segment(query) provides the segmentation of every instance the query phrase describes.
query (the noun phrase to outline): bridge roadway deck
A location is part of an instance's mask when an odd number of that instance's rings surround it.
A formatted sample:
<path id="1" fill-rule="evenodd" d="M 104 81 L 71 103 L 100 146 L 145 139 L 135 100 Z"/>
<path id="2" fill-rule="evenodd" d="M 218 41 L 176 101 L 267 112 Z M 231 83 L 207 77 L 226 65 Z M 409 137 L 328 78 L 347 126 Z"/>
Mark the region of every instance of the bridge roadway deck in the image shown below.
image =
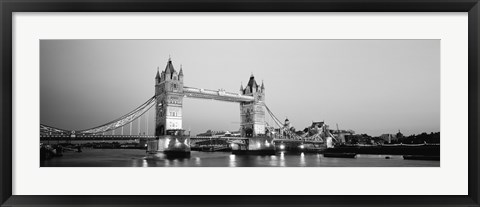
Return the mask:
<path id="1" fill-rule="evenodd" d="M 319 143 L 323 143 L 323 141 L 314 140 L 306 139 L 290 139 L 274 138 L 274 141 L 289 142 L 304 142 Z M 192 137 L 189 139 L 206 139 L 204 140 L 213 139 L 226 139 L 239 140 L 243 140 L 250 139 L 247 137 Z"/>
<path id="2" fill-rule="evenodd" d="M 149 135 L 95 135 L 87 136 L 89 135 L 84 135 L 73 137 L 63 135 L 53 135 L 51 136 L 41 136 L 41 140 L 123 140 L 146 139 L 153 139 L 157 136 Z M 244 137 L 191 137 L 190 140 L 212 140 L 216 139 L 233 140 L 246 140 L 250 138 Z M 322 141 L 303 139 L 284 139 L 274 138 L 274 142 L 282 142 L 286 143 L 291 142 L 316 143 L 325 143 Z"/>
<path id="3" fill-rule="evenodd" d="M 89 135 L 82 135 L 73 137 L 69 136 L 61 135 L 54 135 L 50 136 L 40 136 L 41 140 L 124 140 L 145 139 L 154 139 L 155 137 L 156 136 L 150 135 Z"/>

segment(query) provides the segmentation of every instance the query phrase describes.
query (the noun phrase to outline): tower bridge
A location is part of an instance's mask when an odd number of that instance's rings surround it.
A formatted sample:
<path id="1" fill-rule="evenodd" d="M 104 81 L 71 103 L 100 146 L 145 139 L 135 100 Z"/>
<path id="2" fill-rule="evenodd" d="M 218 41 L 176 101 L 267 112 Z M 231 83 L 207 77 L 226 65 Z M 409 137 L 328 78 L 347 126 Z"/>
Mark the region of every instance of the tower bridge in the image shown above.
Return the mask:
<path id="1" fill-rule="evenodd" d="M 239 93 L 228 92 L 223 90 L 211 90 L 184 86 L 184 78 L 183 69 L 181 66 L 179 72 L 176 71 L 170 57 L 165 68 L 161 73 L 158 69 L 155 79 L 156 114 L 155 119 L 155 136 L 166 135 L 166 130 L 182 129 L 182 118 L 183 98 L 194 98 L 218 100 L 221 101 L 236 102 L 240 104 L 240 111 L 241 121 L 240 128 L 241 136 L 251 137 L 265 134 L 265 112 L 263 106 L 265 95 L 265 89 L 264 84 L 258 85 L 252 73 L 246 88 L 241 87 Z"/>
<path id="2" fill-rule="evenodd" d="M 157 146 L 148 148 L 154 150 L 177 149 L 189 149 L 190 142 L 190 138 L 174 138 L 176 135 L 168 132 L 183 130 L 183 99 L 188 98 L 205 99 L 239 103 L 240 112 L 240 138 L 228 138 L 248 144 L 247 150 L 274 150 L 273 139 L 280 141 L 299 142 L 324 142 L 318 133 L 309 137 L 297 135 L 290 130 L 289 125 L 284 125 L 271 111 L 265 104 L 265 86 L 263 82 L 259 86 L 252 73 L 246 86 L 241 85 L 239 92 L 229 92 L 222 89 L 218 90 L 203 89 L 184 85 L 184 75 L 182 65 L 179 71 L 175 70 L 172 60 L 169 58 L 164 70 L 157 68 L 157 72 L 155 78 L 155 95 L 138 107 L 124 115 L 103 125 L 88 129 L 80 130 L 65 130 L 45 125 L 40 125 L 40 133 L 42 138 L 57 138 L 62 137 L 92 139 L 101 138 L 107 136 L 114 136 L 115 129 L 121 128 L 121 134 L 116 136 L 126 138 L 146 138 L 155 139 L 148 144 Z M 152 108 L 155 110 L 154 133 L 152 137 L 148 135 L 132 135 L 132 125 L 135 120 L 139 119 Z M 268 125 L 265 120 L 265 111 L 269 114 L 278 128 Z M 128 128 L 130 132 L 128 136 L 124 136 L 124 127 Z M 106 132 L 111 132 L 111 135 L 105 135 Z M 147 133 L 148 131 L 148 115 L 147 117 Z"/>

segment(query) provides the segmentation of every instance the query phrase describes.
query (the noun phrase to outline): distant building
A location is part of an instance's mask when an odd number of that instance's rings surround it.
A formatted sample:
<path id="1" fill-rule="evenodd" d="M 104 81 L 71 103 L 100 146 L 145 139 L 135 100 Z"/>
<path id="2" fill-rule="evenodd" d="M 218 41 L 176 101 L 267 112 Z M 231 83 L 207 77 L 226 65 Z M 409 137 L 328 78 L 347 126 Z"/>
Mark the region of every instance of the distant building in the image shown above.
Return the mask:
<path id="1" fill-rule="evenodd" d="M 394 138 L 395 136 L 391 134 L 383 134 L 379 136 L 379 137 L 387 143 L 391 143 L 394 139 L 395 140 Z"/>
<path id="2" fill-rule="evenodd" d="M 239 131 L 232 131 L 231 134 L 232 137 L 240 137 L 241 136 L 241 132 Z"/>
<path id="3" fill-rule="evenodd" d="M 288 118 L 286 118 L 284 122 L 284 127 L 288 129 L 292 128 L 291 127 L 291 124 Z"/>
<path id="4" fill-rule="evenodd" d="M 404 137 L 402 133 L 400 131 L 399 129 L 398 133 L 394 134 L 383 134 L 378 137 L 380 138 L 386 142 L 387 143 L 392 143 L 392 141 L 397 141 L 399 139 Z"/>
<path id="5" fill-rule="evenodd" d="M 285 137 L 289 137 L 290 136 L 287 131 L 293 130 L 292 129 L 291 124 L 288 118 L 286 118 L 284 122 L 284 127 L 278 130 L 278 134 L 280 134 Z"/>
<path id="6" fill-rule="evenodd" d="M 343 143 L 347 142 L 346 137 L 346 136 L 350 136 L 355 134 L 355 131 L 351 130 L 329 130 L 331 134 L 335 135 L 336 138 L 338 142 Z"/>
<path id="7" fill-rule="evenodd" d="M 233 132 L 226 131 L 224 135 L 226 137 L 239 137 L 241 136 L 241 132 L 239 131 L 231 131 Z"/>
<path id="8" fill-rule="evenodd" d="M 400 139 L 404 137 L 402 133 L 401 133 L 399 129 L 397 135 L 396 133 L 396 138 L 399 139 Z"/>
<path id="9" fill-rule="evenodd" d="M 311 128 L 312 127 L 313 128 L 317 127 L 320 128 L 324 126 L 324 122 L 312 122 Z"/>
<path id="10" fill-rule="evenodd" d="M 349 135 L 344 135 L 345 141 L 346 143 L 353 144 L 368 144 L 370 143 L 370 139 L 369 138 L 364 136 L 361 134 L 347 134 Z"/>

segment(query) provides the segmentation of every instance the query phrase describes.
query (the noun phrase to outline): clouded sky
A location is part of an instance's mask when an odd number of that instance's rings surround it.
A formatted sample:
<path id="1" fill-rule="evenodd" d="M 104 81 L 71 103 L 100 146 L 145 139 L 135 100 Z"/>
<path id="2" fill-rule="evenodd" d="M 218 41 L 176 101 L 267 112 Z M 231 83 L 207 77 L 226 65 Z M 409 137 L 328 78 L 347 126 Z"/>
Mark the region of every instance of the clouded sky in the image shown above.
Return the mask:
<path id="1" fill-rule="evenodd" d="M 288 117 L 295 129 L 302 129 L 315 121 L 324 121 L 334 129 L 338 123 L 340 129 L 351 129 L 359 133 L 366 133 L 375 136 L 385 133 L 395 133 L 400 129 L 405 135 L 440 131 L 440 40 L 40 40 L 40 71 L 41 123 L 63 129 L 76 130 L 94 127 L 118 118 L 141 104 L 154 95 L 154 80 L 157 68 L 164 69 L 170 54 L 176 71 L 183 65 L 184 85 L 209 89 L 224 89 L 231 92 L 238 92 L 243 81 L 244 87 L 252 73 L 259 84 L 263 79 L 266 89 L 266 103 L 276 116 L 282 120 Z M 183 127 L 195 134 L 209 130 L 239 130 L 240 106 L 234 103 L 184 98 Z M 148 134 L 153 134 L 154 110 L 150 110 Z M 147 120 L 143 117 L 140 131 L 146 131 Z M 138 123 L 134 122 L 132 130 L 136 135 Z M 130 133 L 127 126 L 124 133 Z"/>

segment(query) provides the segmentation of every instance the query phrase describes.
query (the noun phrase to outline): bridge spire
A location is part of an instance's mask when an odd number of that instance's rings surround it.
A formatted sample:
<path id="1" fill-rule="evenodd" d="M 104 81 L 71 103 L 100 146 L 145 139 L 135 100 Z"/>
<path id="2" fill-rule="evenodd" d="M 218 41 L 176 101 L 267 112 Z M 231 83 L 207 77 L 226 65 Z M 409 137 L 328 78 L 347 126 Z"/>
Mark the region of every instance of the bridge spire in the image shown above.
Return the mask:
<path id="1" fill-rule="evenodd" d="M 160 79 L 159 67 L 157 65 L 157 70 L 156 77 L 154 78 L 159 79 Z"/>
<path id="2" fill-rule="evenodd" d="M 180 67 L 179 76 L 183 76 L 183 68 L 181 63 Z"/>
<path id="3" fill-rule="evenodd" d="M 245 88 L 246 92 L 244 93 L 250 93 L 250 94 L 258 91 L 259 87 L 258 89 L 259 86 L 255 80 L 254 75 L 253 77 L 253 73 L 252 73 L 248 82 Z"/>
<path id="4" fill-rule="evenodd" d="M 175 70 L 172 63 L 170 56 L 166 66 L 165 71 L 166 75 L 167 75 L 171 74 L 175 72 Z"/>

